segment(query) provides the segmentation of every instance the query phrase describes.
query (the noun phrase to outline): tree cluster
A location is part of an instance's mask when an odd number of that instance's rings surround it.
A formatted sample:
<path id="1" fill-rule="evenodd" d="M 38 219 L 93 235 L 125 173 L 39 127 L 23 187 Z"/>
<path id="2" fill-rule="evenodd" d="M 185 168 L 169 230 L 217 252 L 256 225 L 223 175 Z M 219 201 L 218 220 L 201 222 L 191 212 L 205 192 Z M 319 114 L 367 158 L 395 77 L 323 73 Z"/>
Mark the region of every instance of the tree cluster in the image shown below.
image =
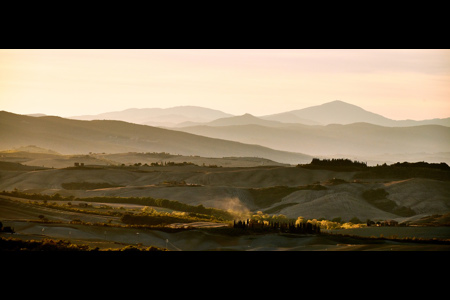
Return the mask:
<path id="1" fill-rule="evenodd" d="M 318 223 L 314 224 L 310 222 L 295 222 L 293 221 L 289 222 L 267 221 L 261 221 L 253 219 L 248 219 L 243 221 L 242 220 L 234 221 L 233 228 L 238 228 L 248 230 L 255 230 L 265 232 L 269 232 L 276 231 L 285 233 L 308 234 L 320 234 L 320 227 Z"/>
<path id="2" fill-rule="evenodd" d="M 365 191 L 361 194 L 364 199 L 369 203 L 378 208 L 384 211 L 390 212 L 400 216 L 407 217 L 413 216 L 417 213 L 410 208 L 403 206 L 398 206 L 396 202 L 386 198 L 389 194 L 385 189 L 380 188 L 378 189 L 370 189 Z"/>
<path id="3" fill-rule="evenodd" d="M 363 170 L 367 168 L 367 163 L 363 162 L 355 161 L 348 159 L 324 159 L 322 160 L 317 158 L 313 158 L 310 164 L 298 165 L 298 167 L 306 168 L 311 169 L 323 169 L 339 171 L 358 171 Z"/>
<path id="4" fill-rule="evenodd" d="M 442 170 L 449 171 L 450 169 L 450 168 L 447 164 L 443 162 L 439 163 L 415 162 L 417 163 L 403 162 L 404 163 L 397 162 L 397 163 L 390 165 L 394 167 L 414 168 L 426 168 Z"/>
<path id="5" fill-rule="evenodd" d="M 14 233 L 15 232 L 14 229 L 9 226 L 3 226 L 3 224 L 4 223 L 0 222 L 0 232 Z"/>
<path id="6" fill-rule="evenodd" d="M 331 166 L 352 166 L 367 167 L 367 163 L 363 162 L 355 161 L 353 161 L 349 159 L 324 159 L 322 160 L 317 158 L 313 158 L 310 164 L 312 165 Z"/>
<path id="7" fill-rule="evenodd" d="M 35 200 L 54 201 L 59 200 L 67 200 L 71 201 L 75 199 L 75 197 L 74 196 L 70 196 L 66 197 L 62 196 L 58 193 L 56 193 L 52 195 L 41 194 L 37 193 L 33 193 L 31 194 L 22 192 L 17 189 L 12 190 L 14 191 L 7 191 L 3 190 L 0 194 L 1 195 L 3 195 L 15 197 L 28 199 Z"/>
<path id="8" fill-rule="evenodd" d="M 363 172 L 356 173 L 354 177 L 356 179 L 364 179 L 375 178 L 392 179 L 425 178 L 439 180 L 443 180 L 447 181 L 450 180 L 450 167 L 445 163 L 434 163 L 418 162 L 414 163 L 404 162 L 402 163 L 398 162 L 391 165 L 386 164 L 369 167 Z"/>

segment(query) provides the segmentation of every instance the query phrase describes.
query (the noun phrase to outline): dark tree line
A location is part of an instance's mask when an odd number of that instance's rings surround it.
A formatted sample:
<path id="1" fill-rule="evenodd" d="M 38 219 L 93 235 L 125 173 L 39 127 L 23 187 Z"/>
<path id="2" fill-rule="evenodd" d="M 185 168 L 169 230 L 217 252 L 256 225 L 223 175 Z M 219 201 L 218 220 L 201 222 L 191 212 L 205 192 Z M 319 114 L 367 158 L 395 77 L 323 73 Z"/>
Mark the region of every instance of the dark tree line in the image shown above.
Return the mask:
<path id="1" fill-rule="evenodd" d="M 415 162 L 417 163 L 403 162 L 404 163 L 397 162 L 397 163 L 390 165 L 394 167 L 414 168 L 423 168 L 436 169 L 440 170 L 449 171 L 450 169 L 450 168 L 447 164 L 443 162 L 439 163 Z"/>
<path id="2" fill-rule="evenodd" d="M 310 164 L 310 165 L 323 166 L 350 166 L 363 167 L 367 167 L 367 163 L 363 162 L 355 161 L 353 161 L 349 159 L 324 159 L 322 160 L 317 158 L 313 158 Z"/>
<path id="3" fill-rule="evenodd" d="M 417 213 L 413 209 L 403 206 L 398 206 L 395 201 L 386 198 L 389 194 L 385 189 L 380 188 L 378 189 L 370 189 L 365 191 L 361 194 L 364 199 L 369 203 L 378 208 L 384 211 L 390 212 L 403 217 L 409 217 L 414 215 Z"/>
<path id="4" fill-rule="evenodd" d="M 340 171 L 357 171 L 364 170 L 368 167 L 366 162 L 353 161 L 349 159 L 324 159 L 322 160 L 317 158 L 313 158 L 310 164 L 298 165 L 298 167 L 306 168 L 311 169 L 324 169 Z"/>
<path id="5" fill-rule="evenodd" d="M 242 221 L 243 220 L 234 221 L 233 227 L 247 230 L 268 231 L 275 231 L 287 233 L 308 234 L 320 234 L 320 226 L 318 225 L 307 222 L 302 222 L 298 223 L 292 222 L 277 222 L 269 221 L 268 224 L 249 219 Z"/>
<path id="6" fill-rule="evenodd" d="M 440 180 L 450 180 L 450 166 L 443 162 L 439 163 L 415 162 L 399 162 L 389 165 L 385 164 L 374 166 L 367 166 L 366 162 L 353 161 L 349 159 L 323 159 L 313 158 L 310 164 L 299 164 L 298 167 L 309 169 L 321 169 L 342 172 L 358 172 L 354 175 L 354 179 L 383 178 L 396 178 L 400 179 L 415 178 L 426 178 Z"/>
<path id="7" fill-rule="evenodd" d="M 418 162 L 414 163 L 404 162 L 402 163 L 398 162 L 391 165 L 384 164 L 371 167 L 368 167 L 366 171 L 357 173 L 354 177 L 355 179 L 378 178 L 384 178 L 388 179 L 395 178 L 399 179 L 418 178 L 425 178 L 439 180 L 450 180 L 450 167 L 445 163 L 436 163 Z"/>

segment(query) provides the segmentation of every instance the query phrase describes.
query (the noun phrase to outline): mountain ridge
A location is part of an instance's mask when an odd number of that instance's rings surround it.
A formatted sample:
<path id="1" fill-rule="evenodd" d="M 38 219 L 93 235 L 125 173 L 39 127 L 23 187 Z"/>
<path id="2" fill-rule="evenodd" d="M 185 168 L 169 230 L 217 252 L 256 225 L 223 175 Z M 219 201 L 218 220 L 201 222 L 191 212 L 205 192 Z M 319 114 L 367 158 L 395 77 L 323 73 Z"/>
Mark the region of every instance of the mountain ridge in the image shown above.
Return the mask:
<path id="1" fill-rule="evenodd" d="M 120 111 L 115 111 L 92 115 L 82 115 L 69 117 L 69 119 L 86 120 L 97 120 L 101 119 L 114 120 L 118 120 L 132 123 L 148 125 L 161 125 L 166 126 L 188 121 L 195 122 L 208 122 L 220 118 L 232 116 L 231 114 L 228 114 L 218 110 L 197 106 L 175 106 L 177 107 L 165 108 L 131 108 Z M 163 117 L 169 118 L 169 121 L 165 121 Z"/>
<path id="2" fill-rule="evenodd" d="M 257 117 L 251 114 L 247 113 L 246 114 L 238 116 L 229 117 L 217 119 L 207 123 L 202 124 L 202 125 L 211 126 L 224 126 L 245 125 L 252 124 L 266 126 L 280 126 L 284 124 L 284 123 L 278 121 L 266 120 Z"/>
<path id="3" fill-rule="evenodd" d="M 274 149 L 286 151 L 293 151 L 318 156 L 333 156 L 340 155 L 360 158 L 375 157 L 387 156 L 398 161 L 403 160 L 405 155 L 420 157 L 419 153 L 423 153 L 422 157 L 435 157 L 433 161 L 443 158 L 438 152 L 445 153 L 450 149 L 450 128 L 442 125 L 425 125 L 406 127 L 388 127 L 360 122 L 346 125 L 336 124 L 331 124 L 324 126 L 316 126 L 296 124 L 288 124 L 276 127 L 268 127 L 254 124 L 227 126 L 197 126 L 178 128 L 178 130 L 205 136 L 261 145 Z M 445 162 L 450 163 L 450 157 L 446 157 Z"/>
<path id="4" fill-rule="evenodd" d="M 300 109 L 292 110 L 280 113 L 258 116 L 248 113 L 240 116 L 250 115 L 261 120 L 275 121 L 283 123 L 298 123 L 306 125 L 311 125 L 348 124 L 360 122 L 366 122 L 381 126 L 398 127 L 412 126 L 433 124 L 445 126 L 450 126 L 450 118 L 437 118 L 422 120 L 394 120 L 366 110 L 356 105 L 345 102 L 341 100 L 335 100 L 321 104 Z M 220 119 L 238 117 L 238 116 L 223 112 L 219 110 L 196 106 L 177 106 L 169 108 L 132 108 L 119 111 L 110 112 L 94 115 L 85 115 L 69 117 L 70 119 L 87 120 L 101 119 L 118 120 L 139 124 L 164 127 L 181 127 L 197 125 L 209 123 Z M 257 120 L 252 120 L 253 125 Z"/>
<path id="5" fill-rule="evenodd" d="M 114 120 L 99 120 L 87 121 L 67 119 L 60 117 L 32 117 L 0 111 L 0 132 L 1 148 L 10 149 L 22 146 L 32 145 L 53 150 L 63 154 L 98 152 L 116 153 L 123 152 L 166 152 L 174 154 L 191 155 L 196 155 L 208 157 L 263 157 L 277 162 L 293 164 L 310 161 L 311 157 L 305 154 L 274 150 L 263 146 L 247 144 L 238 142 L 200 136 L 195 134 Z"/>
<path id="6" fill-rule="evenodd" d="M 450 118 L 441 119 L 437 118 L 424 120 L 394 120 L 366 110 L 356 105 L 339 100 L 335 100 L 333 101 L 305 108 L 272 115 L 263 116 L 260 118 L 268 118 L 279 121 L 284 119 L 285 115 L 293 115 L 298 118 L 317 123 L 319 125 L 340 124 L 344 125 L 361 122 L 371 123 L 376 125 L 392 127 L 413 126 L 429 124 L 433 124 L 446 126 L 450 126 Z"/>

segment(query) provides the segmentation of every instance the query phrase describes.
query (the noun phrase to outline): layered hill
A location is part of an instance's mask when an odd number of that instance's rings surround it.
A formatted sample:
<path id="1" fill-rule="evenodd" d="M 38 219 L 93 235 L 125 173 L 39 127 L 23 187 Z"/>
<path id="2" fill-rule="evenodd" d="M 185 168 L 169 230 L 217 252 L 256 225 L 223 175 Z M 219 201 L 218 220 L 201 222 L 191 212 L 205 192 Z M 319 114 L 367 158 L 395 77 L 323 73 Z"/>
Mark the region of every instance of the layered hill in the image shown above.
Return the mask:
<path id="1" fill-rule="evenodd" d="M 178 127 L 204 126 L 227 126 L 248 125 L 252 124 L 254 125 L 258 125 L 272 127 L 276 127 L 285 125 L 285 123 L 278 121 L 264 120 L 266 119 L 259 118 L 247 113 L 240 116 L 236 116 L 221 118 L 205 123 L 186 122 L 178 124 L 177 128 Z"/>
<path id="2" fill-rule="evenodd" d="M 378 220 L 395 219 L 399 221 L 419 219 L 425 216 L 450 212 L 450 190 L 448 170 L 429 169 L 444 175 L 445 179 L 434 179 L 426 173 L 417 173 L 397 174 L 388 170 L 387 177 L 364 171 L 335 171 L 323 169 L 309 169 L 305 167 L 292 167 L 272 166 L 245 168 L 212 168 L 199 166 L 129 167 L 109 167 L 105 166 L 53 169 L 11 168 L 11 162 L 0 166 L 0 190 L 10 191 L 17 189 L 26 193 L 59 194 L 63 196 L 88 197 L 152 197 L 158 199 L 175 200 L 186 204 L 217 208 L 247 213 L 261 211 L 267 214 L 281 214 L 294 219 L 300 216 L 311 219 L 324 218 L 328 219 L 341 218 L 347 221 L 353 218 Z M 378 191 L 382 192 L 380 197 L 366 197 L 366 193 L 371 194 Z M 411 171 L 417 167 L 411 166 Z"/>
<path id="3" fill-rule="evenodd" d="M 254 124 L 226 126 L 198 126 L 179 128 L 178 130 L 204 136 L 237 141 L 244 143 L 257 144 L 278 150 L 304 153 L 314 155 L 330 156 L 339 154 L 366 159 L 372 156 L 378 156 L 389 155 L 389 159 L 396 161 L 405 161 L 404 155 L 448 152 L 450 148 L 450 127 L 435 125 L 427 125 L 407 127 L 387 127 L 364 123 L 355 123 L 346 125 L 309 126 L 305 125 L 263 126 Z M 445 161 L 449 162 L 448 154 Z M 440 160 L 443 155 L 438 155 Z"/>
<path id="4" fill-rule="evenodd" d="M 120 153 L 125 152 L 165 152 L 186 155 L 197 155 L 207 157 L 263 157 L 277 162 L 293 164 L 310 161 L 311 157 L 303 154 L 274 150 L 262 146 L 205 137 L 193 134 L 120 121 L 102 120 L 86 121 L 66 119 L 59 117 L 34 117 L 19 115 L 3 111 L 0 114 L 0 145 L 3 150 L 15 148 L 22 146 L 33 145 L 54 150 L 63 154 L 76 154 L 94 152 Z"/>
<path id="5" fill-rule="evenodd" d="M 363 122 L 376 125 L 393 127 L 402 126 L 436 125 L 450 126 L 450 118 L 425 120 L 418 121 L 414 120 L 393 120 L 378 114 L 367 111 L 360 107 L 339 100 L 335 100 L 324 104 L 277 114 L 262 116 L 263 119 L 293 123 L 300 123 L 308 125 L 317 125 L 340 124 L 344 125 L 349 124 Z"/>
<path id="6" fill-rule="evenodd" d="M 248 114 L 241 116 L 236 116 L 217 110 L 195 106 L 181 106 L 163 109 L 159 108 L 143 108 L 141 109 L 133 108 L 121 111 L 110 112 L 94 115 L 73 116 L 72 119 L 85 120 L 119 120 L 139 124 L 166 127 L 182 127 L 200 125 L 207 125 L 216 126 L 253 124 L 266 125 L 271 122 L 262 124 L 263 120 L 273 121 L 272 125 L 279 123 L 291 123 L 307 125 L 349 124 L 361 122 L 364 122 L 382 126 L 395 127 L 426 125 L 435 125 L 450 126 L 450 118 L 422 120 L 392 120 L 381 115 L 370 112 L 360 107 L 338 100 L 315 106 L 263 116 L 259 116 L 257 121 L 252 115 Z M 41 114 L 33 114 L 33 116 L 44 116 Z M 209 122 L 217 121 L 215 124 Z"/>
<path id="7" fill-rule="evenodd" d="M 79 154 L 71 154 L 63 155 L 50 150 L 41 148 L 34 146 L 28 146 L 9 150 L 0 151 L 0 162 L 13 163 L 18 163 L 25 166 L 48 168 L 62 168 L 73 167 L 76 163 L 85 165 L 108 166 L 128 166 L 163 165 L 169 163 L 176 165 L 192 165 L 218 167 L 244 167 L 267 166 L 286 166 L 289 164 L 284 164 L 263 158 L 253 157 L 223 157 L 219 158 L 207 157 L 203 157 L 196 155 L 176 155 L 164 152 L 160 153 L 149 152 L 145 153 L 141 152 L 113 153 L 94 153 L 78 155 Z"/>
<path id="8" fill-rule="evenodd" d="M 118 120 L 132 123 L 156 126 L 165 126 L 170 127 L 183 122 L 207 122 L 218 119 L 233 116 L 231 115 L 217 110 L 194 106 L 180 106 L 165 109 L 159 108 L 143 108 L 141 109 L 133 108 L 121 111 L 110 112 L 94 115 L 73 116 L 72 119 L 83 120 Z"/>

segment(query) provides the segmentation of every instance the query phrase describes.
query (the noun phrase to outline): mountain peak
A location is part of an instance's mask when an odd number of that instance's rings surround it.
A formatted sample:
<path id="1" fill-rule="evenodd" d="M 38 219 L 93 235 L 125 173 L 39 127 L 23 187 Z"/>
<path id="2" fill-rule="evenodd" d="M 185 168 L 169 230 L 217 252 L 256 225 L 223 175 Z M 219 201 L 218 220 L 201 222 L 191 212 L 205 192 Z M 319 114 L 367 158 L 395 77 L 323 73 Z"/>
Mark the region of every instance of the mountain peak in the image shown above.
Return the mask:
<path id="1" fill-rule="evenodd" d="M 281 114 L 277 114 L 276 120 L 283 122 L 283 117 L 288 113 L 302 119 L 308 120 L 312 120 L 322 125 L 333 124 L 348 124 L 360 122 L 365 122 L 385 126 L 392 124 L 392 120 L 386 118 L 380 115 L 367 111 L 360 107 L 340 100 L 335 100 L 324 104 L 308 107 L 303 109 L 295 110 Z"/>
<path id="2" fill-rule="evenodd" d="M 207 125 L 212 126 L 224 126 L 247 125 L 255 125 L 268 126 L 272 126 L 280 124 L 280 122 L 261 119 L 248 113 L 245 113 L 245 114 L 238 116 L 229 117 L 223 118 L 218 119 L 211 122 L 207 123 Z"/>
<path id="3" fill-rule="evenodd" d="M 327 107 L 325 106 L 336 107 L 356 107 L 360 109 L 363 109 L 353 104 L 348 103 L 341 100 L 336 100 L 329 102 L 328 102 L 317 106 Z"/>
<path id="4" fill-rule="evenodd" d="M 251 118 L 256 118 L 256 117 L 249 113 L 246 113 L 240 117 Z"/>
<path id="5" fill-rule="evenodd" d="M 75 116 L 71 119 L 86 120 L 104 119 L 113 120 L 119 120 L 127 122 L 140 124 L 160 126 L 160 124 L 166 124 L 163 126 L 172 126 L 179 123 L 186 122 L 206 122 L 225 117 L 229 117 L 233 115 L 221 111 L 197 106 L 174 106 L 176 107 L 164 108 L 131 108 L 121 111 L 116 111 L 104 113 L 96 115 Z"/>
<path id="6" fill-rule="evenodd" d="M 322 105 L 327 104 L 337 103 L 348 104 L 348 103 L 341 100 L 333 100 L 335 101 L 330 101 L 330 102 L 322 104 Z"/>

